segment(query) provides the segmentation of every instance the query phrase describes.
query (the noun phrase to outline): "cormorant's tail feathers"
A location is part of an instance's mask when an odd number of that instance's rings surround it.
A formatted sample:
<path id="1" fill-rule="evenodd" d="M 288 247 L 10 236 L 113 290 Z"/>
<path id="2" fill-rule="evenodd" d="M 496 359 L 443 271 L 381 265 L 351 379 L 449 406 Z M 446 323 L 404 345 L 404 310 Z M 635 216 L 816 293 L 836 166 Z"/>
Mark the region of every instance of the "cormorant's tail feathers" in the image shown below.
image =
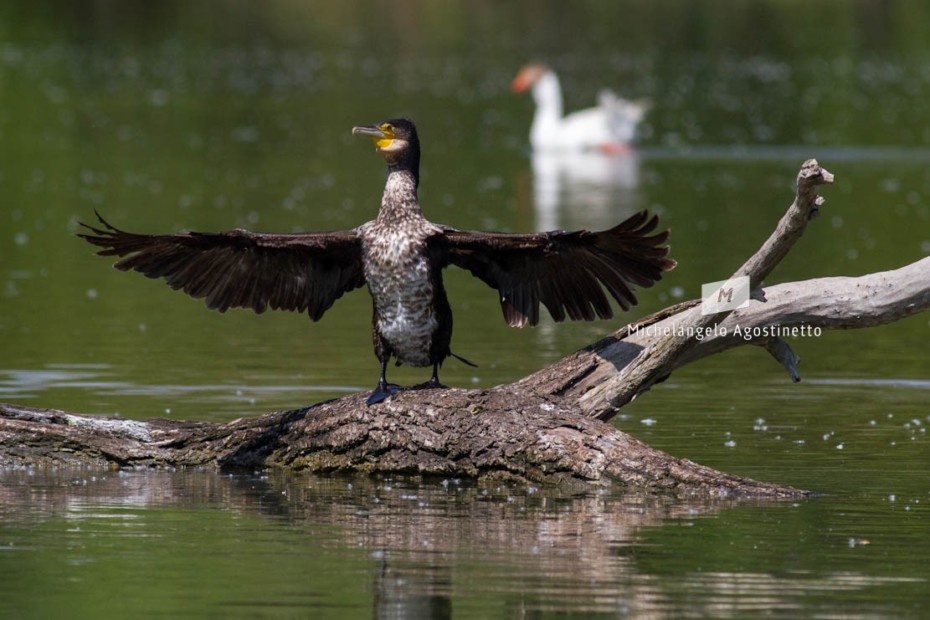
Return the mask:
<path id="1" fill-rule="evenodd" d="M 452 357 L 469 366 L 477 368 L 478 365 L 450 351 L 449 354 Z"/>

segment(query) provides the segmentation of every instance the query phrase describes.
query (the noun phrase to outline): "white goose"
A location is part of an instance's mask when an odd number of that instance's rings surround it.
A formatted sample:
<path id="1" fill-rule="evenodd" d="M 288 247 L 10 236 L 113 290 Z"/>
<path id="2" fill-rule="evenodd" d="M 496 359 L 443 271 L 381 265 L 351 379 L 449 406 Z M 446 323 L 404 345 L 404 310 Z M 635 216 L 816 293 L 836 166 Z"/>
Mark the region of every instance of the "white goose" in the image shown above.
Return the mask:
<path id="1" fill-rule="evenodd" d="M 511 83 L 513 92 L 524 92 L 531 89 L 536 109 L 530 132 L 530 141 L 533 149 L 539 151 L 573 151 L 597 149 L 609 153 L 624 153 L 630 151 L 637 127 L 651 105 L 645 100 L 629 101 L 606 89 L 599 93 L 597 107 L 579 111 L 563 116 L 563 100 L 558 76 L 548 67 L 541 64 L 531 64 L 523 67 Z"/>

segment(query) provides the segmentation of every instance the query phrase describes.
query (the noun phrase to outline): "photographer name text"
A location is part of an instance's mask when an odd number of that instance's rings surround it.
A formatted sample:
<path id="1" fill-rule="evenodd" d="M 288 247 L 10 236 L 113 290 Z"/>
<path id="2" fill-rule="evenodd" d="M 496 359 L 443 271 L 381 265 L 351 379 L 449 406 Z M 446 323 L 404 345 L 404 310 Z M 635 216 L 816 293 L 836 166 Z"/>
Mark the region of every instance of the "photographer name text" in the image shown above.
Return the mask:
<path id="1" fill-rule="evenodd" d="M 742 327 L 738 324 L 729 328 L 725 326 L 717 325 L 705 328 L 697 328 L 690 326 L 668 326 L 652 325 L 642 326 L 632 325 L 629 332 L 629 336 L 642 335 L 650 338 L 668 336 L 691 337 L 701 341 L 707 338 L 717 337 L 724 338 L 728 337 L 739 338 L 749 341 L 772 338 L 816 337 L 822 336 L 822 328 L 804 325 L 798 326 L 782 326 L 777 324 L 765 326 Z"/>

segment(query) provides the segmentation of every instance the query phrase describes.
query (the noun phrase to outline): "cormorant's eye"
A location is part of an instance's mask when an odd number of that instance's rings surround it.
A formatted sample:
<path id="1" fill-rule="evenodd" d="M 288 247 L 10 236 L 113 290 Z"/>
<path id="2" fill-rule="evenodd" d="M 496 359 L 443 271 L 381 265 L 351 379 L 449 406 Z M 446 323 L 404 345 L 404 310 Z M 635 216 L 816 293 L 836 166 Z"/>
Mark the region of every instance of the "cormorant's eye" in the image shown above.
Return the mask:
<path id="1" fill-rule="evenodd" d="M 393 126 L 389 123 L 384 123 L 378 127 L 383 131 L 393 131 Z"/>

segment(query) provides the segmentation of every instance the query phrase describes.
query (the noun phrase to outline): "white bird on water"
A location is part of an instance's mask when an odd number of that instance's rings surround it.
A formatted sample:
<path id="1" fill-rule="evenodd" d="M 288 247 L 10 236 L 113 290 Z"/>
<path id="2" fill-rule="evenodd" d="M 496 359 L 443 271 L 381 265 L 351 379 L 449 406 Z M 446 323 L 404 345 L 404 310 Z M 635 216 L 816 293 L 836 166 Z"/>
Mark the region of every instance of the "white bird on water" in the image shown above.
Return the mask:
<path id="1" fill-rule="evenodd" d="M 511 83 L 513 92 L 524 92 L 530 89 L 536 105 L 536 109 L 530 132 L 531 147 L 537 151 L 570 151 L 597 150 L 607 153 L 623 154 L 630 151 L 637 127 L 650 107 L 648 100 L 627 100 L 608 90 L 603 90 L 598 94 L 598 107 L 582 110 L 563 116 L 563 99 L 558 76 L 544 64 L 531 64 L 523 67 Z"/>

